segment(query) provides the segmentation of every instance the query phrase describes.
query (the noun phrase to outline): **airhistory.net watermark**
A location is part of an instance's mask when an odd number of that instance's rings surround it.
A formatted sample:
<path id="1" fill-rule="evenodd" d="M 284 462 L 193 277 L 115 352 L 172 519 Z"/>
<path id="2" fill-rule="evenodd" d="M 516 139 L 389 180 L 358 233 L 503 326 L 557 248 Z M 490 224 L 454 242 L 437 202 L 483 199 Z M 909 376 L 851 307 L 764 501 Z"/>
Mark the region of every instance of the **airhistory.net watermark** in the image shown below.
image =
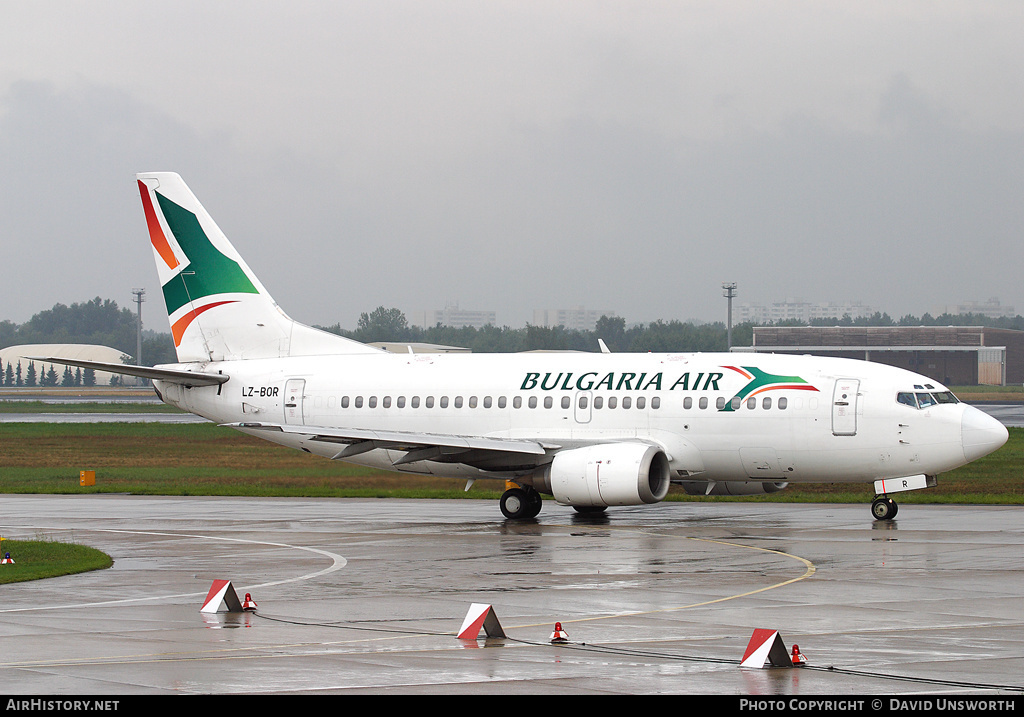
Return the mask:
<path id="1" fill-rule="evenodd" d="M 83 712 L 92 711 L 118 711 L 119 700 L 105 700 L 101 699 L 85 700 L 65 700 L 44 698 L 16 699 L 7 699 L 5 706 L 5 711 Z"/>

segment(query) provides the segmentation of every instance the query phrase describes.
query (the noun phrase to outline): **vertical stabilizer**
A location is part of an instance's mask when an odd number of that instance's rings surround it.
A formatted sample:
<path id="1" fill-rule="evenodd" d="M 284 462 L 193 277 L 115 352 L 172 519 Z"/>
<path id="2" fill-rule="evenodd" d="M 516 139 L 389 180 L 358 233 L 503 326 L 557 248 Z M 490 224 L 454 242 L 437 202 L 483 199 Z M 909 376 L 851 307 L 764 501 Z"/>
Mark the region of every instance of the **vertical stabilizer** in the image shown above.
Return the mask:
<path id="1" fill-rule="evenodd" d="M 281 310 L 180 176 L 174 173 L 142 173 L 136 175 L 178 360 L 182 362 L 370 352 L 377 350 L 354 341 L 314 329 L 294 321 Z"/>

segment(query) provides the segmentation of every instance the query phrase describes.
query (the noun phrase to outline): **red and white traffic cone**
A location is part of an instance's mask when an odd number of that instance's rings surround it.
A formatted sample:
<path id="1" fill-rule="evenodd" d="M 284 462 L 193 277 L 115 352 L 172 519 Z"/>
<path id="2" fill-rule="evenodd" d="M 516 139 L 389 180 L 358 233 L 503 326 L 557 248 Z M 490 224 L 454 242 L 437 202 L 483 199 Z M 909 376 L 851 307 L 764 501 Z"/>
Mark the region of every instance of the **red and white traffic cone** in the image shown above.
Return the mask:
<path id="1" fill-rule="evenodd" d="M 255 611 L 257 608 L 257 604 L 252 599 L 250 594 L 246 593 L 244 601 L 242 607 L 243 611 Z"/>
<path id="2" fill-rule="evenodd" d="M 567 643 L 569 640 L 566 632 L 564 631 L 560 622 L 556 622 L 554 630 L 550 638 L 550 643 L 554 644 Z"/>
<path id="3" fill-rule="evenodd" d="M 791 659 L 794 666 L 804 666 L 807 662 L 806 657 L 801 653 L 800 653 L 798 645 L 794 644 L 792 648 L 792 652 Z"/>

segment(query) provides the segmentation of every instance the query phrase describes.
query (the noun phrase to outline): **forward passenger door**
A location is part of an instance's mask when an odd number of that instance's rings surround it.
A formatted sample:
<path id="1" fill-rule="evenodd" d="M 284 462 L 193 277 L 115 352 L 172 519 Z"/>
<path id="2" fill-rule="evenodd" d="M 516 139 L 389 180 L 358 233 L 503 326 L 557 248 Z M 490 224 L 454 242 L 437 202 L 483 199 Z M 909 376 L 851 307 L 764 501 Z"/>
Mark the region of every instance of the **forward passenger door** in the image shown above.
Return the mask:
<path id="1" fill-rule="evenodd" d="M 838 379 L 835 383 L 832 402 L 832 430 L 834 436 L 854 436 L 857 432 L 857 419 L 859 379 Z"/>

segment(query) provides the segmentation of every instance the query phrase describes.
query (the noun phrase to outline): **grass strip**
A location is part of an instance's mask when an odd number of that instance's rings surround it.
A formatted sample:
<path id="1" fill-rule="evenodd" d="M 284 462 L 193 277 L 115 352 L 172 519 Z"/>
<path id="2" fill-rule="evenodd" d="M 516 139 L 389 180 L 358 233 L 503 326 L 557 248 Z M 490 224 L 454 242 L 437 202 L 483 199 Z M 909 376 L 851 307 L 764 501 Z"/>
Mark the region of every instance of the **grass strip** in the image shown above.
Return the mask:
<path id="1" fill-rule="evenodd" d="M 114 563 L 110 556 L 94 548 L 60 541 L 32 540 L 16 540 L 4 539 L 0 544 L 0 550 L 5 554 L 9 554 L 15 563 L 0 565 L 0 584 L 19 582 L 66 575 L 108 568 Z"/>
<path id="2" fill-rule="evenodd" d="M 183 414 L 183 410 L 158 402 L 139 403 L 129 402 L 93 402 L 89 401 L 58 403 L 47 402 L 40 400 L 20 400 L 16 401 L 0 399 L 0 413 L 7 414 L 56 414 L 113 413 L 148 414 L 158 413 Z"/>
<path id="3" fill-rule="evenodd" d="M 147 495 L 204 495 L 266 497 L 498 498 L 504 488 L 502 481 L 480 480 L 467 493 L 461 480 L 382 471 L 326 459 L 276 445 L 214 424 L 114 423 L 53 424 L 39 423 L 0 423 L 0 493 L 44 493 L 77 494 L 116 493 Z M 940 476 L 937 488 L 899 494 L 899 503 L 1024 504 L 1024 486 L 1019 467 L 1024 461 L 1024 429 L 1011 428 L 1008 444 L 990 456 Z M 674 486 L 668 500 L 865 503 L 873 498 L 872 484 L 792 484 L 787 489 L 767 496 L 720 497 L 688 496 Z M 80 470 L 95 470 L 97 485 L 85 487 L 79 485 Z"/>

